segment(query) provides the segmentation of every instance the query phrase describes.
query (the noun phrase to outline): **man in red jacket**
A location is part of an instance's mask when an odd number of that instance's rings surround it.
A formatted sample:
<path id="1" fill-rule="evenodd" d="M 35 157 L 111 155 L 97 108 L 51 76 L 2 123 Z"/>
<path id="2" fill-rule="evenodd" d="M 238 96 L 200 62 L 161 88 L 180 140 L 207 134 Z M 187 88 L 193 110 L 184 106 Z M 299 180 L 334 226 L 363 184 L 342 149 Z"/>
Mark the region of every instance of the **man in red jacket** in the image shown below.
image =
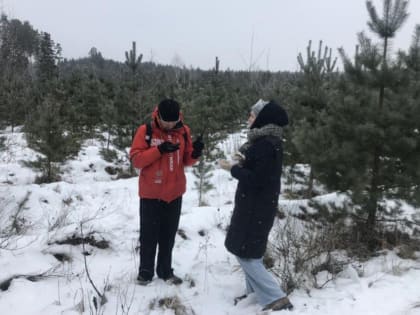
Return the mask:
<path id="1" fill-rule="evenodd" d="M 172 253 L 176 232 L 178 227 L 182 203 L 182 196 L 186 190 L 186 180 L 184 167 L 193 165 L 201 155 L 204 145 L 200 138 L 192 142 L 189 127 L 183 123 L 182 116 L 179 103 L 171 99 L 164 99 L 152 113 L 152 121 L 149 126 L 143 124 L 139 127 L 133 140 L 130 152 L 130 158 L 134 167 L 140 169 L 139 182 L 140 210 L 140 265 L 137 279 L 139 284 L 146 285 L 151 282 L 154 275 L 154 266 L 157 245 L 159 247 L 158 251 L 156 271 L 158 277 L 172 284 L 181 284 L 183 280 L 173 274 L 172 263 Z"/>

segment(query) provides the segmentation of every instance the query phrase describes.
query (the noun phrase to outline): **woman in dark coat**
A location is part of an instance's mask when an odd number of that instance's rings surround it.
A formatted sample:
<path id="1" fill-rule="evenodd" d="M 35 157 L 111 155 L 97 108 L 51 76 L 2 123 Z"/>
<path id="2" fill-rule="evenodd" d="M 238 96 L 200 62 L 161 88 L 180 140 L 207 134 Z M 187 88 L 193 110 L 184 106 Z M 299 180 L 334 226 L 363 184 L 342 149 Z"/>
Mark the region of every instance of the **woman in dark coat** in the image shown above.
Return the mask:
<path id="1" fill-rule="evenodd" d="M 227 160 L 218 161 L 221 167 L 230 171 L 232 176 L 238 180 L 238 184 L 235 196 L 235 205 L 225 243 L 227 250 L 236 256 L 245 274 L 247 294 L 255 293 L 260 304 L 264 306 L 264 310 L 274 310 L 289 309 L 293 307 L 286 295 L 280 288 L 272 275 L 265 269 L 262 260 L 266 247 L 269 233 L 272 227 L 277 209 L 280 190 L 280 180 L 282 169 L 283 150 L 282 145 L 282 127 L 288 124 L 288 116 L 284 109 L 273 101 L 267 102 L 260 99 L 251 109 L 248 124 L 250 128 L 248 135 L 248 141 L 239 150 L 244 157 L 239 163 L 232 166 Z"/>

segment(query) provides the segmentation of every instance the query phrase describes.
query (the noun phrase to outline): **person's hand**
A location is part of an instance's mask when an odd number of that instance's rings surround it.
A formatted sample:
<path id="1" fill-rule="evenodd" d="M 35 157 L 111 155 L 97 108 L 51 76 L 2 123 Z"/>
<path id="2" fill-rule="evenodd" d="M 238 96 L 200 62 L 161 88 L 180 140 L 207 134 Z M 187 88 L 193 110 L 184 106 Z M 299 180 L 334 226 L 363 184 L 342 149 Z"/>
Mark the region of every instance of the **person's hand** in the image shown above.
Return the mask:
<path id="1" fill-rule="evenodd" d="M 232 165 L 229 161 L 222 159 L 218 161 L 220 167 L 225 170 L 228 171 L 230 171 L 232 167 Z"/>
<path id="2" fill-rule="evenodd" d="M 179 149 L 179 143 L 177 143 L 175 144 L 168 141 L 166 141 L 158 145 L 158 150 L 159 150 L 161 154 L 166 153 L 168 153 L 176 151 Z"/>
<path id="3" fill-rule="evenodd" d="M 243 164 L 245 160 L 245 156 L 239 152 L 237 152 L 232 156 L 232 160 L 236 162 L 238 165 L 242 165 Z"/>
<path id="4" fill-rule="evenodd" d="M 202 154 L 202 150 L 203 150 L 205 145 L 204 144 L 202 140 L 202 135 L 198 136 L 196 140 L 192 143 L 193 149 L 193 153 L 192 151 L 191 157 L 195 159 L 199 158 Z"/>

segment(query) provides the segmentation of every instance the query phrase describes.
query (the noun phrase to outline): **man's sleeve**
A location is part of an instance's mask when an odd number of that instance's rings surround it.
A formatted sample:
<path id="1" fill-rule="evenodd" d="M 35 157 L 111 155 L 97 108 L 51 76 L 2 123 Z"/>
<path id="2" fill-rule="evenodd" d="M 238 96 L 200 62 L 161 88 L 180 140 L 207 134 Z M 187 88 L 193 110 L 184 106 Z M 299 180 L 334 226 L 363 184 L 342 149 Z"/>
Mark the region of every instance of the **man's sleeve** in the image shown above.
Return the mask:
<path id="1" fill-rule="evenodd" d="M 145 167 L 151 164 L 162 156 L 157 146 L 150 147 L 145 139 L 146 131 L 146 125 L 141 125 L 137 130 L 131 146 L 129 157 L 131 162 L 134 167 L 140 169 Z"/>
<path id="2" fill-rule="evenodd" d="M 195 159 L 191 157 L 193 149 L 191 135 L 190 130 L 188 126 L 184 125 L 184 127 L 186 134 L 185 140 L 186 140 L 184 152 L 183 161 L 185 166 L 190 166 L 196 163 L 198 159 Z"/>

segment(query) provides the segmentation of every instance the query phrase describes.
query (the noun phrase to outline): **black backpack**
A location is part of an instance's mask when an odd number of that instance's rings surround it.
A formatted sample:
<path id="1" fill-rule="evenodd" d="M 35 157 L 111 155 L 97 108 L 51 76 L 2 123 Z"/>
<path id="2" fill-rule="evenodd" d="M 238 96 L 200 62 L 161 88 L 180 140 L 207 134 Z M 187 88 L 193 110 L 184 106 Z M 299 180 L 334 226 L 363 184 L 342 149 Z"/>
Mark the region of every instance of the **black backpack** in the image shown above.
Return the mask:
<path id="1" fill-rule="evenodd" d="M 152 136 L 152 127 L 150 122 L 146 124 L 146 129 L 145 140 L 149 147 L 150 147 Z M 183 135 L 185 143 L 187 143 L 187 134 L 184 128 L 184 132 Z"/>

